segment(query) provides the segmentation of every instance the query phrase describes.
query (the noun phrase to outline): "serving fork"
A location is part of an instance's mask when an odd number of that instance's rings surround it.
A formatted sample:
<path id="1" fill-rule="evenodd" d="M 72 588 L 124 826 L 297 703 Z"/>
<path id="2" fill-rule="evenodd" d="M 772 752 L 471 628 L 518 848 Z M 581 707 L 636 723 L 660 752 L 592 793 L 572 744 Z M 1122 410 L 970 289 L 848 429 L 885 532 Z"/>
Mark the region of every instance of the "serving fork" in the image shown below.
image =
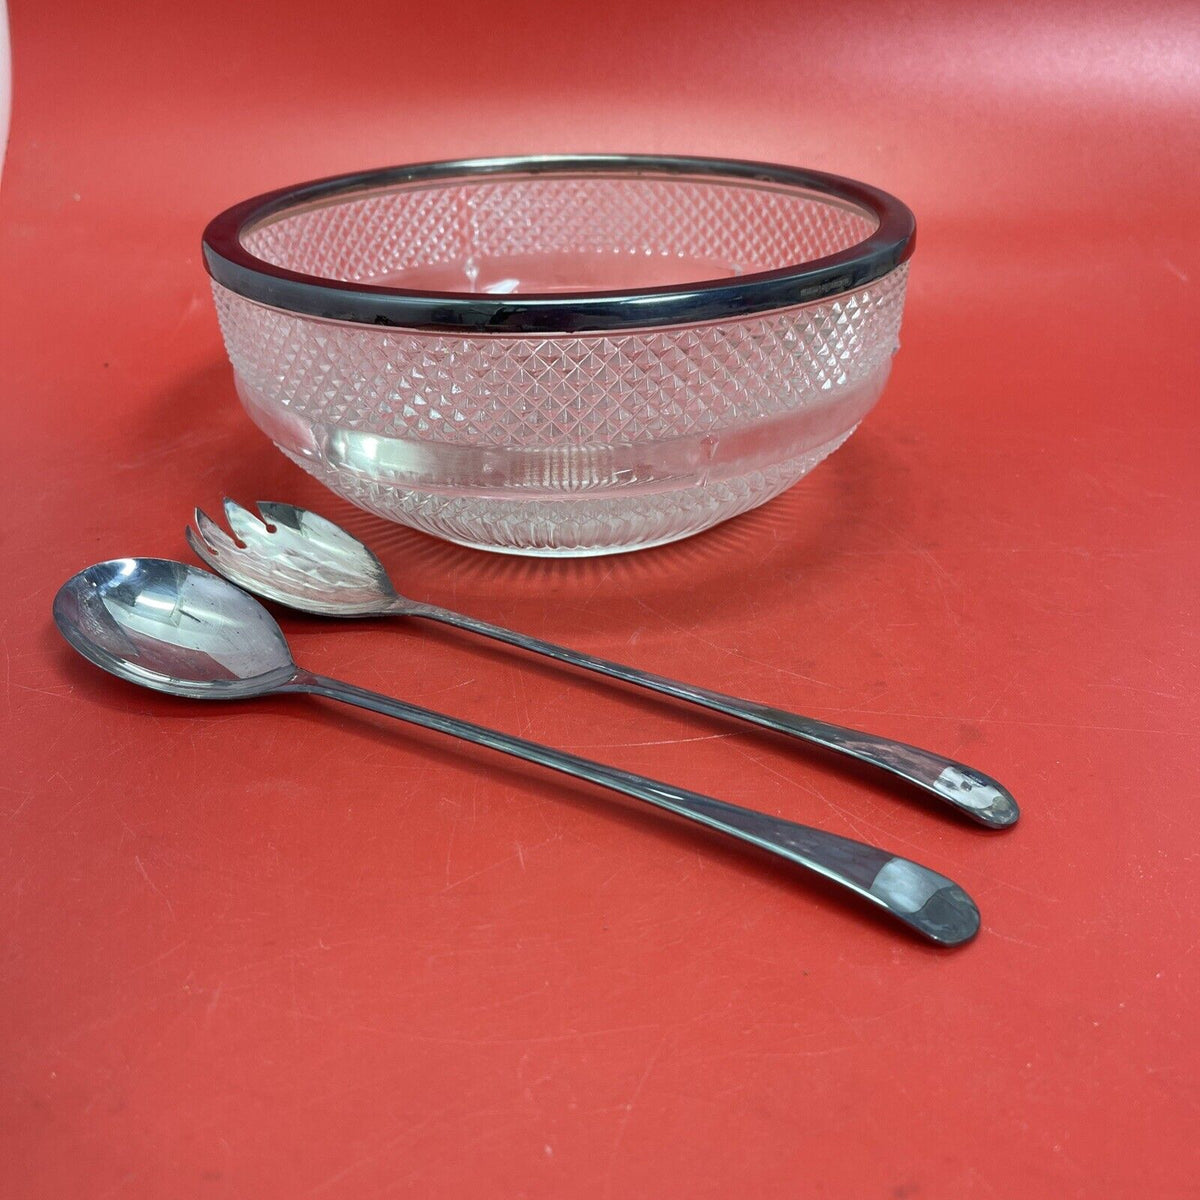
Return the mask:
<path id="1" fill-rule="evenodd" d="M 997 829 L 1010 826 L 1018 819 L 1019 809 L 1012 795 L 995 779 L 959 761 L 911 745 L 667 678 L 523 634 L 444 608 L 399 595 L 379 558 L 362 542 L 337 525 L 308 510 L 280 502 L 258 502 L 259 517 L 227 498 L 223 506 L 232 537 L 198 507 L 186 535 L 191 548 L 208 566 L 245 590 L 289 607 L 315 615 L 342 617 L 399 616 L 432 620 L 713 710 L 836 752 L 905 780 L 982 825 Z"/>

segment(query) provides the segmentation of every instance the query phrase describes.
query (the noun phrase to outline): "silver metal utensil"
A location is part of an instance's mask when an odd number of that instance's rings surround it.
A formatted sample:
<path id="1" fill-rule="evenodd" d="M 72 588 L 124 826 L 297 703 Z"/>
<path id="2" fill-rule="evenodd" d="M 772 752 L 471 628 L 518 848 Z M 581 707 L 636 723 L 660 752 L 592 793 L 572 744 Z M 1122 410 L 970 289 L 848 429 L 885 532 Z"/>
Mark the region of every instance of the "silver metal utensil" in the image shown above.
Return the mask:
<path id="1" fill-rule="evenodd" d="M 227 498 L 223 504 L 233 538 L 198 508 L 195 512 L 195 528 L 187 528 L 188 544 L 207 565 L 248 591 L 296 609 L 323 616 L 356 617 L 387 615 L 430 619 L 680 699 L 835 751 L 904 779 L 987 827 L 1002 828 L 1015 824 L 1020 812 L 1012 795 L 997 780 L 960 762 L 914 746 L 669 679 L 509 630 L 444 608 L 412 600 L 398 594 L 380 560 L 358 539 L 315 513 L 286 503 L 258 502 L 262 520 Z"/>
<path id="2" fill-rule="evenodd" d="M 623 793 L 779 855 L 858 894 L 932 941 L 947 946 L 967 942 L 979 929 L 979 913 L 973 901 L 957 884 L 921 865 L 878 848 L 727 803 L 457 719 L 309 672 L 296 665 L 280 628 L 259 602 L 224 579 L 181 563 L 151 558 L 125 558 L 97 564 L 67 580 L 54 598 L 54 622 L 68 642 L 87 659 L 119 677 L 162 692 L 199 699 L 232 699 L 302 692 L 340 701 L 463 739 Z"/>

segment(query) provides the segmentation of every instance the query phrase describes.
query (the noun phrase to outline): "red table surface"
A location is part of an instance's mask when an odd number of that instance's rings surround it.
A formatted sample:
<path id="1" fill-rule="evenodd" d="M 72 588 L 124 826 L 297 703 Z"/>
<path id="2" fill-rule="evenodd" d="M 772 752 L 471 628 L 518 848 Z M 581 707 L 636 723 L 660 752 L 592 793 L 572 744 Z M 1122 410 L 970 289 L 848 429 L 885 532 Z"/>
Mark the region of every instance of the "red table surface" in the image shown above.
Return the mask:
<path id="1" fill-rule="evenodd" d="M 1197 542 L 1200 25 L 1194 5 L 577 4 L 80 3 L 14 0 L 14 122 L 0 203 L 5 464 L 0 1021 L 0 1193 L 15 1197 L 583 1197 L 1178 1197 L 1197 1192 Z M 693 540 L 625 557 L 555 563 L 473 553 L 373 519 L 330 496 L 276 453 L 238 408 L 198 253 L 203 222 L 237 198 L 302 178 L 385 163 L 490 153 L 618 149 L 768 158 L 859 176 L 905 197 L 921 222 L 902 349 L 886 398 L 845 448 L 782 499 Z M 785 868 L 597 790 L 371 716 L 300 698 L 216 708 L 155 695 L 104 676 L 69 651 L 49 622 L 53 590 L 88 562 L 131 553 L 189 558 L 181 534 L 194 504 L 216 507 L 224 493 L 309 504 L 367 538 L 409 594 L 649 669 L 937 748 L 1003 778 L 1025 808 L 1017 829 L 994 835 L 794 744 L 444 630 L 281 617 L 304 664 L 436 708 L 894 849 L 954 876 L 979 900 L 985 927 L 969 948 L 940 952 Z"/>

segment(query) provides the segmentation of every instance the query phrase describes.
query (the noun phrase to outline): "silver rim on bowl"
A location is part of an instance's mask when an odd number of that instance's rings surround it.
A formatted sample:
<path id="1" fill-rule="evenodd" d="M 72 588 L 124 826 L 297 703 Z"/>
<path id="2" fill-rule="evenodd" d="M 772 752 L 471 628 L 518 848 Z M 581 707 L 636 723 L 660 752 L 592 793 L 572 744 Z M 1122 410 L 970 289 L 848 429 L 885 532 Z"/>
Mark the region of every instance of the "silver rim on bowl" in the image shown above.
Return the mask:
<path id="1" fill-rule="evenodd" d="M 202 238 L 207 271 L 220 285 L 248 299 L 280 309 L 331 320 L 423 330 L 545 334 L 619 330 L 710 321 L 806 304 L 862 287 L 888 274 L 913 254 L 916 222 L 909 208 L 890 194 L 865 184 L 826 173 L 772 164 L 711 158 L 637 155 L 555 155 L 449 161 L 403 166 L 336 176 L 269 192 L 228 208 L 210 222 Z M 293 271 L 253 255 L 244 244 L 245 234 L 281 215 L 405 185 L 431 184 L 514 174 L 672 175 L 717 178 L 753 186 L 785 185 L 871 213 L 878 225 L 866 239 L 830 255 L 778 269 L 701 282 L 619 290 L 497 295 L 416 290 L 340 280 Z"/>

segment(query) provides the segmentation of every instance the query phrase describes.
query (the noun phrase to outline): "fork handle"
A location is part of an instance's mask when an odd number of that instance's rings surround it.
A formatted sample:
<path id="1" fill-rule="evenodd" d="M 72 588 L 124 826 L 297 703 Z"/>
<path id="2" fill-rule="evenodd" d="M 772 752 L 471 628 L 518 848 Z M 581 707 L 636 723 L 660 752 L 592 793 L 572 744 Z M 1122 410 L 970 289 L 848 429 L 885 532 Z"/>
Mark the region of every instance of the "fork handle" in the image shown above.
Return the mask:
<path id="1" fill-rule="evenodd" d="M 979 912 L 968 894 L 951 880 L 919 864 L 876 847 L 725 802 L 426 709 L 340 681 L 299 670 L 282 691 L 307 693 L 347 703 L 483 746 L 628 795 L 765 850 L 827 878 L 871 902 L 933 942 L 950 947 L 970 940 L 979 929 Z"/>
<path id="2" fill-rule="evenodd" d="M 995 829 L 1010 826 L 1017 820 L 1020 812 L 1012 795 L 997 780 L 958 761 L 903 743 L 681 682 L 548 642 L 443 608 L 405 601 L 395 614 L 422 617 L 477 634 L 679 699 L 812 743 L 880 769 L 909 782 L 981 824 Z"/>

